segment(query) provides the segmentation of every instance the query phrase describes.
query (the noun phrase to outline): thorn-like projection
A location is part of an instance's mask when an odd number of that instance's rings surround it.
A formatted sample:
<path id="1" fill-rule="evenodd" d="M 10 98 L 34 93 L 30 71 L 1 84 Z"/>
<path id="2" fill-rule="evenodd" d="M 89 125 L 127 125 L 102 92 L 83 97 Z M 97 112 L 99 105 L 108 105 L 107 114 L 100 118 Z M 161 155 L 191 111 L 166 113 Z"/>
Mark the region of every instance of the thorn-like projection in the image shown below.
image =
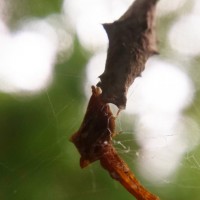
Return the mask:
<path id="1" fill-rule="evenodd" d="M 136 0 L 130 7 L 125 14 L 116 21 L 112 23 L 108 24 L 102 24 L 108 36 L 109 42 L 105 71 L 99 76 L 100 82 L 96 85 L 102 89 L 102 98 L 105 103 L 112 103 L 116 105 L 120 109 L 125 109 L 127 100 L 126 97 L 128 89 L 135 79 L 136 77 L 140 76 L 142 71 L 144 70 L 145 64 L 149 56 L 158 52 L 157 49 L 155 27 L 155 7 L 158 0 Z"/>

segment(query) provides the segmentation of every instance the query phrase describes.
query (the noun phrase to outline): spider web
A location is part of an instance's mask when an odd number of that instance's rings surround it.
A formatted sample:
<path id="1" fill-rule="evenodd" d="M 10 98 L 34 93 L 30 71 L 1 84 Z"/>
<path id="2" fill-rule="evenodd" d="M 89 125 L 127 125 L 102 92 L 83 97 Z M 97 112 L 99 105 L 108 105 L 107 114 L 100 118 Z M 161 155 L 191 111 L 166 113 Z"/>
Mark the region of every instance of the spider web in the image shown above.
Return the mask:
<path id="1" fill-rule="evenodd" d="M 88 54 L 79 49 L 77 57 L 72 58 L 67 64 L 60 64 L 56 70 L 55 75 L 55 79 L 53 85 L 42 94 L 30 99 L 18 97 L 19 96 L 2 97 L 1 116 L 0 175 L 0 199 L 7 200 L 19 200 L 23 199 L 38 200 L 73 200 L 78 199 L 83 200 L 134 199 L 118 182 L 111 179 L 107 172 L 103 170 L 97 162 L 82 170 L 79 166 L 79 155 L 73 144 L 69 142 L 69 138 L 79 127 L 85 112 L 86 106 L 88 100 L 85 94 L 85 84 L 90 94 L 91 81 L 85 82 L 83 80 L 86 75 L 85 68 L 87 62 Z M 176 137 L 179 133 L 175 131 L 158 136 L 153 136 L 143 135 L 138 138 L 137 115 L 123 112 L 117 119 L 117 132 L 119 133 L 113 140 L 113 144 L 121 156 L 128 164 L 139 180 L 151 191 L 156 194 L 162 199 L 168 199 L 172 200 L 183 199 L 199 199 L 200 194 L 199 190 L 200 170 L 200 153 L 198 139 L 192 141 L 188 136 L 188 143 L 191 148 L 187 148 L 177 162 L 175 169 L 165 177 L 158 177 L 163 168 L 156 167 L 156 171 L 152 171 L 147 161 L 158 161 L 166 163 L 166 160 L 173 165 L 173 161 L 164 155 L 163 157 L 158 156 L 159 149 L 152 154 L 144 156 L 142 147 L 140 142 L 147 139 L 154 140 L 161 139 L 165 145 L 170 137 Z M 187 110 L 183 111 L 185 116 L 189 116 L 198 123 L 200 118 L 199 103 L 199 90 L 197 89 L 195 97 Z M 199 76 L 197 72 L 198 58 L 191 60 L 194 64 L 192 69 L 188 70 L 197 88 L 199 88 Z M 191 135 L 195 134 L 199 135 L 199 128 L 190 120 L 187 126 L 189 131 L 191 128 Z M 140 161 L 143 160 L 143 166 L 147 165 L 145 174 Z M 150 153 L 153 148 L 149 147 L 144 150 Z M 166 145 L 167 152 L 173 154 L 170 148 Z M 128 102 L 136 100 L 128 96 Z M 165 27 L 158 32 L 167 32 Z M 165 38 L 167 34 L 159 34 Z M 161 39 L 161 46 L 164 45 Z M 156 177 L 156 180 L 151 177 Z"/>
<path id="2" fill-rule="evenodd" d="M 134 134 L 136 130 L 132 127 L 132 123 L 131 116 L 124 114 L 117 119 L 118 130 L 119 134 L 113 141 L 114 146 L 118 151 L 121 156 L 129 165 L 140 181 L 147 187 L 154 191 L 159 195 L 161 199 L 168 198 L 173 199 L 183 199 L 186 194 L 191 195 L 197 194 L 197 197 L 199 192 L 198 180 L 198 176 L 200 176 L 200 164 L 198 146 L 191 150 L 186 151 L 180 159 L 178 164 L 175 169 L 166 177 L 162 179 L 162 178 L 157 182 L 151 180 L 143 174 L 143 176 L 139 168 L 138 161 L 143 154 L 140 153 L 141 149 L 136 138 Z M 99 163 L 95 163 L 86 169 L 79 171 L 79 173 L 75 175 L 84 182 L 87 180 L 87 184 L 81 192 L 77 194 L 76 192 L 69 194 L 68 199 L 74 199 L 79 198 L 83 195 L 85 199 L 97 199 L 105 193 L 107 195 L 103 196 L 103 197 L 108 199 L 112 197 L 112 193 L 116 200 L 124 197 L 132 199 L 129 194 L 125 194 L 124 190 L 119 184 L 115 182 L 100 168 Z M 48 100 L 51 107 L 52 112 L 57 122 L 58 119 L 56 114 L 55 114 L 53 105 L 48 95 Z M 155 176 L 160 173 L 151 172 L 149 169 L 150 177 Z M 69 104 L 67 106 L 65 105 L 62 109 L 67 111 Z M 175 191 L 178 193 L 172 197 L 170 194 Z M 78 122 L 74 124 L 75 127 L 79 126 Z M 163 138 L 167 138 L 169 136 L 164 134 Z M 154 157 L 149 159 L 154 159 L 156 156 L 156 151 Z M 103 176 L 103 182 L 101 179 L 99 176 Z M 52 159 L 51 162 L 57 161 Z M 160 159 L 166 160 L 164 158 L 159 158 Z M 78 164 L 77 159 L 75 164 Z M 196 108 L 195 104 L 192 106 Z M 171 135 L 172 138 L 175 135 Z M 74 167 L 78 168 L 79 166 Z M 151 151 L 151 147 L 149 150 Z"/>
<path id="3" fill-rule="evenodd" d="M 111 198 L 120 199 L 124 198 L 129 199 L 134 199 L 121 185 L 113 180 L 100 166 L 98 162 L 95 163 L 83 170 L 79 168 L 79 154 L 73 145 L 69 141 L 70 137 L 79 127 L 85 111 L 87 100 L 79 87 L 79 98 L 73 95 L 69 97 L 69 93 L 65 94 L 66 88 L 61 88 L 58 93 L 62 93 L 61 97 L 50 90 L 46 90 L 40 100 L 35 99 L 31 101 L 37 104 L 30 109 L 28 107 L 32 106 L 31 102 L 27 103 L 23 102 L 28 112 L 22 110 L 21 112 L 28 115 L 28 119 L 24 119 L 24 123 L 36 123 L 29 119 L 31 114 L 35 115 L 32 120 L 36 121 L 41 118 L 36 115 L 41 109 L 45 109 L 45 115 L 41 116 L 47 118 L 47 124 L 41 126 L 37 126 L 35 130 L 26 133 L 26 138 L 17 136 L 14 143 L 20 150 L 13 148 L 10 156 L 11 159 L 1 159 L 0 166 L 2 173 L 0 195 L 4 200 L 11 199 L 59 199 L 57 200 L 67 199 L 71 200 L 76 199 L 113 199 Z M 200 162 L 199 157 L 199 147 L 187 151 L 181 158 L 175 171 L 166 178 L 161 180 L 157 183 L 151 180 L 143 174 L 141 172 L 138 162 L 142 155 L 140 146 L 136 136 L 137 129 L 135 127 L 136 122 L 132 119 L 138 117 L 125 113 L 121 113 L 117 119 L 117 131 L 119 134 L 113 139 L 113 143 L 121 156 L 128 164 L 139 180 L 148 188 L 153 192 L 160 196 L 161 199 L 185 199 L 193 196 L 198 199 L 199 191 Z M 58 76 L 70 79 L 69 82 L 81 82 L 83 77 L 72 73 L 62 73 L 58 72 Z M 191 106 L 198 117 L 200 114 L 198 108 L 195 102 Z M 147 171 L 152 176 L 158 176 L 155 172 Z M 23 144 L 20 149 L 19 145 L 20 138 Z M 58 89 L 63 83 L 62 82 L 54 88 Z M 60 98 L 67 98 L 63 101 L 58 102 Z M 23 130 L 19 127 L 15 131 Z M 149 158 L 154 160 L 156 156 L 156 152 L 153 158 Z M 16 161 L 12 155 L 16 155 Z M 169 137 L 164 134 L 163 138 Z M 37 111 L 33 112 L 34 107 Z M 16 98 L 18 102 L 20 98 Z"/>

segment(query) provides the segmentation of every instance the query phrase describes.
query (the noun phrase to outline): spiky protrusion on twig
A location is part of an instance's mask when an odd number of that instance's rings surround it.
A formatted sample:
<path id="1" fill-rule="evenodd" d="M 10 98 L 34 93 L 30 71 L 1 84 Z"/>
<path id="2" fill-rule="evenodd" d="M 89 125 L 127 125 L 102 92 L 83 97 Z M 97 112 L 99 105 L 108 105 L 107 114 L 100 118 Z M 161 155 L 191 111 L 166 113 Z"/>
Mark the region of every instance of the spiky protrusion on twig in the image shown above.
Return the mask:
<path id="1" fill-rule="evenodd" d="M 96 85 L 102 89 L 102 100 L 106 103 L 112 103 L 116 105 L 120 109 L 125 109 L 126 105 L 126 97 L 128 89 L 135 79 L 136 77 L 140 76 L 143 70 L 147 59 L 153 54 L 157 53 L 156 37 L 155 28 L 155 7 L 157 0 L 136 0 L 130 7 L 125 14 L 116 21 L 112 23 L 108 24 L 103 24 L 104 29 L 105 29 L 108 36 L 109 42 L 105 71 L 99 76 L 100 82 Z"/>

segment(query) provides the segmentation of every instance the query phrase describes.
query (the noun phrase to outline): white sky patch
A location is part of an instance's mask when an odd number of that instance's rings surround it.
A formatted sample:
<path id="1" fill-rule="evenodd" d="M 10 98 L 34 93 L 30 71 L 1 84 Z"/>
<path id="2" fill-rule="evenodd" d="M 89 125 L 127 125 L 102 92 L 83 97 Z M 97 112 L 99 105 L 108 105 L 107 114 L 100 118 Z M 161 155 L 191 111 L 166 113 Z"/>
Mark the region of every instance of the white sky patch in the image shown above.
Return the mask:
<path id="1" fill-rule="evenodd" d="M 186 106 L 192 101 L 194 89 L 191 81 L 187 74 L 180 70 L 179 67 L 173 65 L 160 59 L 159 57 L 154 56 L 147 61 L 146 66 L 141 78 L 137 78 L 133 84 L 130 88 L 128 92 L 127 99 L 128 97 L 126 112 L 130 113 L 134 113 L 141 114 L 152 112 L 177 113 Z"/>
<path id="2" fill-rule="evenodd" d="M 180 157 L 180 153 L 176 153 L 174 150 L 169 148 L 146 149 L 142 149 L 139 155 L 138 162 L 138 168 L 140 172 L 145 178 L 154 183 L 157 184 L 168 182 L 171 174 L 176 171 L 177 167 L 181 162 L 182 154 Z"/>
<path id="3" fill-rule="evenodd" d="M 169 32 L 169 42 L 172 48 L 173 49 L 179 53 L 188 56 L 195 56 L 199 55 L 200 51 L 200 36 L 199 38 L 200 32 L 200 25 L 199 27 L 200 21 L 200 15 L 196 15 L 190 14 L 191 15 L 187 15 L 183 16 L 174 23 Z"/>
<path id="4" fill-rule="evenodd" d="M 199 15 L 200 17 L 200 1 L 199 0 L 195 0 L 193 6 L 192 14 L 197 15 Z"/>
<path id="5" fill-rule="evenodd" d="M 147 179 L 157 184 L 169 182 L 178 167 L 181 166 L 181 162 L 184 155 L 195 147 L 199 144 L 200 136 L 199 132 L 200 130 L 198 124 L 193 120 L 189 118 L 178 116 L 180 117 L 175 118 L 171 115 L 172 119 L 167 120 L 174 120 L 172 124 L 169 125 L 169 127 L 163 126 L 162 129 L 158 128 L 160 122 L 164 119 L 159 120 L 159 116 L 151 127 L 150 127 L 145 123 L 138 125 L 138 129 L 137 136 L 140 137 L 140 141 L 147 141 L 141 145 L 141 148 L 138 154 L 138 168 L 141 174 Z M 142 136 L 138 136 L 141 134 L 144 136 L 142 140 Z M 146 140 L 147 136 L 149 139 Z"/>
<path id="6" fill-rule="evenodd" d="M 106 52 L 100 52 L 91 57 L 86 67 L 86 81 L 85 88 L 86 94 L 90 99 L 91 93 L 91 85 L 96 85 L 99 81 L 101 79 L 97 78 L 103 73 L 105 67 L 106 57 Z"/>
<path id="7" fill-rule="evenodd" d="M 77 34 L 79 38 L 81 45 L 88 50 L 93 51 L 95 51 L 99 49 L 106 49 L 108 44 L 108 41 L 107 36 L 104 30 L 102 25 L 98 23 L 97 24 L 95 20 L 88 20 L 88 18 L 86 17 L 82 17 L 77 25 Z"/>
<path id="8" fill-rule="evenodd" d="M 148 115 L 140 116 L 137 123 L 137 132 L 136 137 L 138 142 L 143 149 L 149 150 L 153 149 L 163 148 L 167 150 L 168 146 L 172 146 L 174 145 L 173 149 L 182 154 L 186 151 L 192 150 L 199 142 L 200 136 L 199 131 L 199 127 L 195 121 L 189 118 L 184 117 L 180 114 L 175 115 L 153 114 Z M 172 149 L 172 147 L 169 148 Z"/>
<path id="9" fill-rule="evenodd" d="M 24 27 L 24 29 L 17 31 L 19 32 L 5 34 L 5 32 L 0 32 L 1 38 L 4 42 L 0 47 L 0 90 L 7 92 L 34 92 L 43 89 L 51 81 L 54 62 L 56 57 L 57 47 L 55 34 L 52 34 L 52 32 L 48 35 L 48 31 L 42 33 L 41 31 L 34 31 Z M 43 22 L 43 25 L 49 26 L 48 25 Z"/>
<path id="10" fill-rule="evenodd" d="M 187 1 L 185 0 L 175 0 L 171 1 L 167 0 L 162 0 L 158 2 L 157 9 L 157 14 L 161 16 L 162 15 L 166 15 L 170 13 L 170 12 L 174 12 L 181 8 Z"/>
<path id="11" fill-rule="evenodd" d="M 52 30 L 56 33 L 57 37 L 58 47 L 58 51 L 59 59 L 64 60 L 68 59 L 71 55 L 73 52 L 73 42 L 74 42 L 72 34 L 69 33 L 69 26 L 68 21 L 67 21 L 65 16 L 61 14 L 52 14 L 47 17 L 46 17 L 44 21 L 54 29 Z"/>
<path id="12" fill-rule="evenodd" d="M 101 49 L 106 49 L 108 42 L 107 36 L 101 24 L 104 23 L 112 22 L 117 19 L 125 12 L 128 7 L 134 0 L 109 0 L 111 1 L 103 0 L 79 0 L 73 1 L 69 0 L 65 0 L 63 5 L 64 11 L 69 18 L 71 22 L 73 28 L 77 34 L 80 41 L 83 47 L 91 51 L 95 51 Z"/>

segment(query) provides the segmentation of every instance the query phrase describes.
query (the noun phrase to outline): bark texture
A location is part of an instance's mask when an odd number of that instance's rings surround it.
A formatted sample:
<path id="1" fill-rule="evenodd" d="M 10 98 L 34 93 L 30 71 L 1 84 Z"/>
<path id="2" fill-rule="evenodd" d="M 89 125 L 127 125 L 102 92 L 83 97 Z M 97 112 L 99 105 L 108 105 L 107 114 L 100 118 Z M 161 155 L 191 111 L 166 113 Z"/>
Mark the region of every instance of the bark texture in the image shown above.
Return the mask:
<path id="1" fill-rule="evenodd" d="M 109 41 L 109 45 L 107 55 L 105 70 L 102 75 L 99 76 L 100 82 L 96 85 L 102 89 L 102 100 L 106 103 L 112 103 L 116 105 L 120 109 L 125 109 L 126 105 L 127 98 L 126 97 L 128 89 L 135 79 L 137 77 L 141 75 L 141 73 L 144 69 L 145 64 L 148 58 L 153 54 L 157 53 L 156 37 L 155 26 L 155 8 L 157 0 L 136 0 L 130 7 L 125 14 L 116 21 L 112 23 L 108 24 L 103 24 L 104 29 L 105 29 L 108 36 Z"/>

